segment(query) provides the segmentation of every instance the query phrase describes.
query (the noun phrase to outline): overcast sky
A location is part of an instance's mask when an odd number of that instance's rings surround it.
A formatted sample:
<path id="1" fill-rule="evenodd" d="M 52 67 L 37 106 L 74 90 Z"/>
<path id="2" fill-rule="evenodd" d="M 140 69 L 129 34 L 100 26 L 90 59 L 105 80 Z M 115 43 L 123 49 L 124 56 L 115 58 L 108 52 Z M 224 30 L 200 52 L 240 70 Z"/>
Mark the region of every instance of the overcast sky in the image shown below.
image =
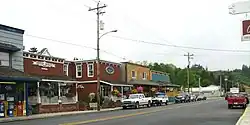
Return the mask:
<path id="1" fill-rule="evenodd" d="M 114 37 L 114 36 L 150 42 L 154 42 L 171 45 L 216 49 L 243 50 L 250 50 L 250 42 L 241 42 L 241 21 L 247 17 L 243 15 L 234 16 L 229 14 L 228 6 L 237 0 L 102 0 L 101 2 L 109 5 L 103 10 L 106 12 L 101 18 L 105 24 L 103 33 L 116 29 L 118 33 L 112 33 L 101 38 L 100 42 L 101 54 L 101 59 L 118 62 L 131 60 L 136 61 L 142 61 L 172 63 L 180 67 L 187 66 L 187 57 L 182 56 L 188 52 L 194 54 L 194 58 L 191 62 L 192 64 L 197 63 L 207 66 L 210 70 L 223 70 L 228 69 L 241 68 L 242 64 L 250 64 L 250 53 L 245 53 L 209 51 L 189 49 L 159 45 L 146 44 Z M 96 58 L 96 51 L 90 48 L 96 48 L 96 14 L 93 12 L 89 12 L 87 6 L 96 7 L 94 0 L 1 0 L 0 15 L 0 24 L 11 26 L 25 30 L 24 43 L 26 50 L 31 47 L 36 46 L 39 50 L 46 47 L 52 55 L 72 60 L 75 57 L 85 59 L 92 59 Z M 31 37 L 30 35 L 71 43 L 73 44 L 67 44 L 54 41 Z"/>

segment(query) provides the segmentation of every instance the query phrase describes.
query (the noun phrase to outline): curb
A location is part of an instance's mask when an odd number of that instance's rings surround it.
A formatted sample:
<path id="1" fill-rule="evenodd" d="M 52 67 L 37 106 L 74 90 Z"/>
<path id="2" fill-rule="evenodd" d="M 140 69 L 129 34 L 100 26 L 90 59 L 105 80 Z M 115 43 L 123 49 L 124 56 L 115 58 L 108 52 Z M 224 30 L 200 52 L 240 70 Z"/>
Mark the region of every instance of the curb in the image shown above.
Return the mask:
<path id="1" fill-rule="evenodd" d="M 238 120 L 236 124 L 234 125 L 240 125 L 248 110 L 249 111 L 250 111 L 250 107 L 249 109 L 250 105 L 248 105 L 248 106 L 244 111 L 244 112 Z"/>
<path id="2" fill-rule="evenodd" d="M 120 110 L 123 108 L 119 107 L 118 108 L 110 109 L 106 109 L 99 111 L 99 112 L 95 110 L 93 112 L 92 110 L 88 111 L 82 111 L 70 112 L 66 112 L 62 114 L 58 113 L 54 113 L 42 114 L 27 116 L 19 117 L 15 117 L 4 119 L 5 118 L 0 118 L 0 123 L 4 123 L 17 121 L 21 121 L 32 120 L 39 119 L 50 118 L 62 116 L 69 116 L 81 114 L 88 114 L 97 113 L 108 112 Z"/>

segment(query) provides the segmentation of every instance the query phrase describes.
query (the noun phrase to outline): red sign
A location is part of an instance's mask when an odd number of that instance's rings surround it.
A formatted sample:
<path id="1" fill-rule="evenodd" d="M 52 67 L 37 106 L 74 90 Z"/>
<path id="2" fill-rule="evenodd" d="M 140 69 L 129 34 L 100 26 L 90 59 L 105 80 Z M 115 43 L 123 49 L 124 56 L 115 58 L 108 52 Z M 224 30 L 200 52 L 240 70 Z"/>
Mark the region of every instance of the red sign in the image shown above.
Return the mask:
<path id="1" fill-rule="evenodd" d="M 242 35 L 242 41 L 250 41 L 250 20 L 244 20 L 242 23 L 242 27 L 243 25 L 242 29 L 243 33 L 242 31 L 243 35 L 242 33 L 243 37 Z"/>

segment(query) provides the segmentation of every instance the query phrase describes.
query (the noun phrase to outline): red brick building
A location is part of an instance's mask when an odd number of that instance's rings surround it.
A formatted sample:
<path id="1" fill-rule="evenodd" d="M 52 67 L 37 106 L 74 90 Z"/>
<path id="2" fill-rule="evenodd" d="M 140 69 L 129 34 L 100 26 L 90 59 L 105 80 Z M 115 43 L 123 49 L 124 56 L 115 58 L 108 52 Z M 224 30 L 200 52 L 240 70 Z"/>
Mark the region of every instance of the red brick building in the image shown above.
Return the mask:
<path id="1" fill-rule="evenodd" d="M 86 101 L 88 98 L 89 93 L 96 93 L 97 89 L 97 69 L 96 60 L 85 60 L 81 61 L 76 61 L 67 63 L 66 68 L 67 66 L 68 70 L 64 72 L 70 77 L 75 78 L 78 82 L 79 80 L 78 85 L 85 87 L 82 89 L 78 89 L 78 100 L 81 101 Z M 102 96 L 109 96 L 109 98 L 112 90 L 113 92 L 114 87 L 115 87 L 120 90 L 121 94 L 122 93 L 124 92 L 123 88 L 126 87 L 126 88 L 131 87 L 131 85 L 127 85 L 122 83 L 121 80 L 122 76 L 121 75 L 121 65 L 122 64 L 113 62 L 101 60 L 100 63 L 100 79 L 101 85 L 100 92 Z"/>
<path id="2" fill-rule="evenodd" d="M 74 78 L 72 73 L 72 77 L 67 76 L 65 71 L 69 63 L 65 61 L 65 59 L 60 58 L 51 56 L 47 49 L 45 48 L 38 52 L 23 52 L 24 62 L 24 71 L 27 75 L 39 77 L 40 81 L 36 84 L 31 84 L 29 87 L 29 101 L 33 108 L 37 110 L 36 114 L 37 113 L 59 112 L 64 111 L 71 111 L 78 110 L 78 106 L 77 101 L 78 103 L 77 90 L 76 92 L 77 86 L 77 82 Z"/>

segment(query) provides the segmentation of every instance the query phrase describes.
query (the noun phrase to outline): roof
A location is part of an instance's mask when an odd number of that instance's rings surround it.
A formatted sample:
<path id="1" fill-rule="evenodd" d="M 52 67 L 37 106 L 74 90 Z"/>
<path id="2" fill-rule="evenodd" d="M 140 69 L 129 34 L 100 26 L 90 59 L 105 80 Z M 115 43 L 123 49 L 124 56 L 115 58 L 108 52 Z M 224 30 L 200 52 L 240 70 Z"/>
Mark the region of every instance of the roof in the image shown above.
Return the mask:
<path id="1" fill-rule="evenodd" d="M 24 30 L 12 27 L 0 24 L 0 30 L 3 30 L 16 33 L 23 34 L 24 34 Z"/>
<path id="2" fill-rule="evenodd" d="M 0 82 L 1 80 L 4 81 L 37 81 L 41 80 L 37 77 L 35 77 L 25 74 L 23 73 L 25 72 L 19 71 L 19 70 L 4 66 L 0 66 Z"/>
<path id="3" fill-rule="evenodd" d="M 37 55 L 45 57 L 55 58 L 57 59 L 66 60 L 63 58 L 57 57 L 45 55 L 42 55 L 38 53 L 34 53 L 25 51 L 22 52 L 25 54 L 30 54 Z"/>
<path id="4" fill-rule="evenodd" d="M 7 52 L 16 52 L 21 50 L 21 49 L 13 45 L 0 42 L 0 50 Z"/>
<path id="5" fill-rule="evenodd" d="M 162 81 L 158 81 L 156 82 L 162 86 L 171 87 L 180 87 L 180 85 L 169 83 L 171 82 Z"/>
<path id="6" fill-rule="evenodd" d="M 120 63 L 127 64 L 134 65 L 143 67 L 148 68 L 150 67 L 146 66 L 143 65 L 130 62 L 122 62 Z"/>
<path id="7" fill-rule="evenodd" d="M 152 70 L 150 71 L 153 73 L 158 73 L 166 75 L 168 75 L 168 73 L 160 71 Z"/>
<path id="8" fill-rule="evenodd" d="M 92 62 L 97 60 L 95 59 L 91 59 L 93 60 L 75 60 L 72 62 Z M 113 62 L 104 60 L 100 60 L 100 62 L 109 63 L 118 64 L 116 65 L 121 65 L 121 63 Z"/>
<path id="9" fill-rule="evenodd" d="M 159 84 L 158 83 L 146 80 L 131 80 L 127 83 L 129 84 L 136 85 L 148 85 L 155 86 L 159 86 Z"/>

